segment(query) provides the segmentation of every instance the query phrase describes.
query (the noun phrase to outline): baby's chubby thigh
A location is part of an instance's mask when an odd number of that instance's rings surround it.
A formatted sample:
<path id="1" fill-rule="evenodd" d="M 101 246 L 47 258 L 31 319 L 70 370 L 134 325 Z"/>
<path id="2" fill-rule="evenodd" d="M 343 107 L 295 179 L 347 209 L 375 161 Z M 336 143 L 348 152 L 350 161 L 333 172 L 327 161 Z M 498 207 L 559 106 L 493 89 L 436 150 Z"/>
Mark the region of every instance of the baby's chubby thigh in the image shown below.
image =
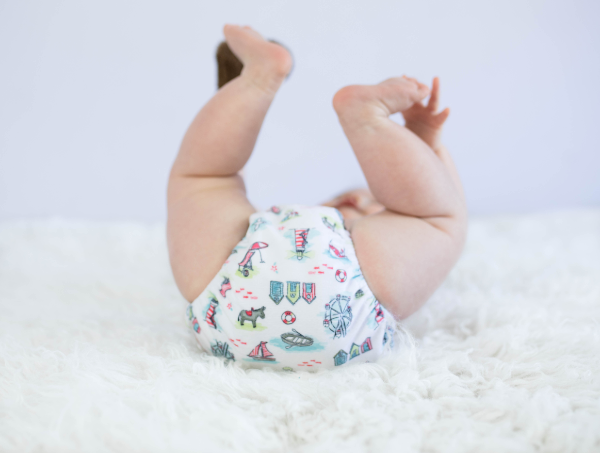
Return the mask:
<path id="1" fill-rule="evenodd" d="M 462 219 L 450 217 L 425 219 L 387 211 L 364 217 L 353 223 L 352 236 L 356 252 L 363 274 L 373 293 L 382 305 L 398 320 L 408 317 L 422 306 L 445 279 L 457 260 L 463 247 L 466 228 Z"/>

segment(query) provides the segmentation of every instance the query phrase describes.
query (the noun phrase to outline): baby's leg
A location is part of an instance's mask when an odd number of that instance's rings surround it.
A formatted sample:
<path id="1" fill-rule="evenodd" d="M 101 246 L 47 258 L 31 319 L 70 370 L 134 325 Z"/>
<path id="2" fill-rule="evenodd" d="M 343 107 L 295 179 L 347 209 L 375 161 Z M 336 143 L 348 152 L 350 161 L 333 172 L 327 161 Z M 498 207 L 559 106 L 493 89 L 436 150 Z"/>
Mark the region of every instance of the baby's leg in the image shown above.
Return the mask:
<path id="1" fill-rule="evenodd" d="M 168 190 L 168 219 L 167 230 L 170 259 L 174 276 L 180 290 L 188 301 L 193 301 L 203 290 L 217 273 L 235 246 L 243 237 L 248 226 L 248 217 L 255 211 L 246 198 L 244 183 L 239 173 L 250 156 L 265 116 L 278 89 L 291 67 L 291 57 L 283 47 L 266 41 L 257 33 L 248 27 L 225 25 L 224 32 L 228 45 L 244 65 L 242 74 L 222 87 L 197 115 L 186 133 L 170 174 Z"/>
<path id="2" fill-rule="evenodd" d="M 362 218 L 350 226 L 358 258 L 366 280 L 377 298 L 396 316 L 402 318 L 409 316 L 421 306 L 444 279 L 460 254 L 466 233 L 466 209 L 461 187 L 449 156 L 441 147 L 436 151 L 411 131 L 389 119 L 390 114 L 407 110 L 430 94 L 427 86 L 406 78 L 393 78 L 373 86 L 348 86 L 339 91 L 334 98 L 334 107 L 344 130 L 363 170 L 373 195 L 387 209 L 380 213 Z"/>

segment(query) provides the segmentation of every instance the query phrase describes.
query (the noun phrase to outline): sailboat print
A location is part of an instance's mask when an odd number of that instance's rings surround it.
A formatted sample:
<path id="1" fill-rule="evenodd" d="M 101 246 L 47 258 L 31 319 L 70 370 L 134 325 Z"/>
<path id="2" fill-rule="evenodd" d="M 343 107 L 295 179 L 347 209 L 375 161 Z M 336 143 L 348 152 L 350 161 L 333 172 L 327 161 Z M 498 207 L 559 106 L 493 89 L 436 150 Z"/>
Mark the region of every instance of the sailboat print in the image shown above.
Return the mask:
<path id="1" fill-rule="evenodd" d="M 267 342 L 261 341 L 247 356 L 255 360 L 270 361 L 274 361 L 275 359 L 270 351 L 266 347 Z"/>

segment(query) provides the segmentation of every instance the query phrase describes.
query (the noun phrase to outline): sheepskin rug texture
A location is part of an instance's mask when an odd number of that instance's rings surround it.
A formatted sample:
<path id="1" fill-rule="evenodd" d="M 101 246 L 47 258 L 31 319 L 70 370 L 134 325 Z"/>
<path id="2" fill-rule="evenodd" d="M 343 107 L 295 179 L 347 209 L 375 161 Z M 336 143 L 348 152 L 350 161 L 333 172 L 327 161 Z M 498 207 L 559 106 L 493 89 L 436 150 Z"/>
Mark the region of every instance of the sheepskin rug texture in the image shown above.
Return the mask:
<path id="1" fill-rule="evenodd" d="M 403 322 L 396 340 L 399 350 L 379 363 L 345 366 L 312 374 L 239 369 L 200 351 L 184 321 L 185 302 L 177 291 L 168 266 L 164 227 L 117 223 L 86 223 L 56 220 L 0 224 L 0 452 L 382 452 L 600 452 L 600 209 L 472 220 L 466 252 L 447 280 L 422 310 Z"/>

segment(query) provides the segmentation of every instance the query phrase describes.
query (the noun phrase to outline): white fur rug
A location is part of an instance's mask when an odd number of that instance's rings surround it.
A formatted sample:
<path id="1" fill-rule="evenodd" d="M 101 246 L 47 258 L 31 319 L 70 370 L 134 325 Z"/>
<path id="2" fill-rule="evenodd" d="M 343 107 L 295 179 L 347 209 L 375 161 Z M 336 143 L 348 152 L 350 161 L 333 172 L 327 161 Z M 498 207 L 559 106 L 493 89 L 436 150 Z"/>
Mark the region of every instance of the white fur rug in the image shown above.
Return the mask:
<path id="1" fill-rule="evenodd" d="M 350 366 L 317 374 L 249 371 L 224 366 L 220 360 L 199 352 L 184 322 L 185 303 L 172 282 L 165 249 L 164 228 L 129 224 L 80 223 L 57 221 L 0 224 L 0 452 L 284 452 L 591 452 L 600 450 L 600 209 L 473 220 L 467 249 L 453 273 L 424 309 L 402 324 L 408 333 L 399 336 L 400 352 L 378 364 Z"/>

